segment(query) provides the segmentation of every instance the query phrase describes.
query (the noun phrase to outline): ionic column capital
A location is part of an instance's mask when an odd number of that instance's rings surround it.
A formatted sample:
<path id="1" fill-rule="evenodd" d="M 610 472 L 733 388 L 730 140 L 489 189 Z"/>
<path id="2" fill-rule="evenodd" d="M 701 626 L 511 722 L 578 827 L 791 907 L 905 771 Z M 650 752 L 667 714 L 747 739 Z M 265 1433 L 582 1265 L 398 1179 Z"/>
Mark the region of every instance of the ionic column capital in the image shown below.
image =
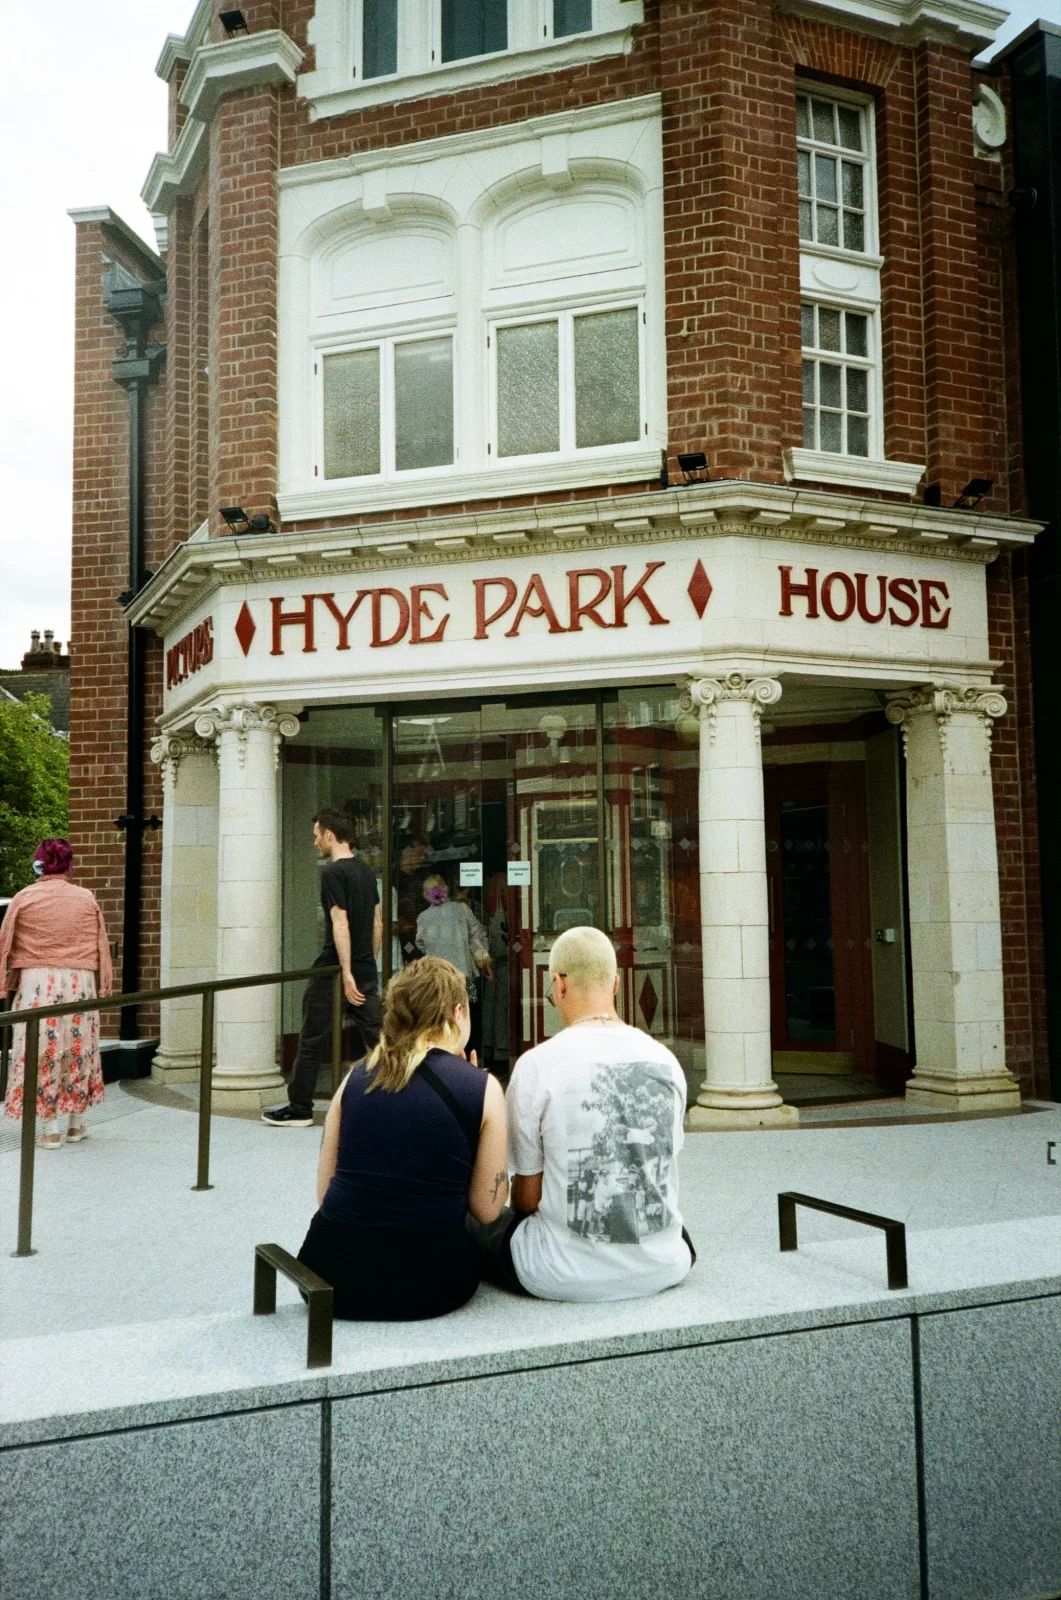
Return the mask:
<path id="1" fill-rule="evenodd" d="M 762 711 L 778 701 L 783 693 L 779 680 L 763 676 L 750 676 L 735 670 L 721 677 L 691 677 L 681 692 L 680 707 L 683 714 L 696 716 L 709 724 L 709 739 L 714 736 L 714 718 L 719 705 L 728 701 L 741 701 L 750 703 L 757 735 Z"/>
<path id="2" fill-rule="evenodd" d="M 160 766 L 164 784 L 175 781 L 180 762 L 187 756 L 208 751 L 210 746 L 207 740 L 189 730 L 179 733 L 165 733 L 155 737 L 150 750 L 150 758 L 153 764 Z"/>
<path id="3" fill-rule="evenodd" d="M 219 742 L 224 733 L 234 734 L 237 741 L 237 754 L 240 767 L 245 766 L 248 734 L 262 730 L 272 736 L 275 762 L 279 762 L 280 737 L 292 738 L 299 732 L 300 725 L 297 716 L 269 704 L 242 703 L 230 706 L 210 708 L 195 720 L 195 732 L 202 741 Z"/>
<path id="4" fill-rule="evenodd" d="M 885 709 L 888 721 L 900 726 L 906 751 L 910 724 L 915 717 L 932 716 L 938 727 L 942 748 L 946 748 L 947 729 L 955 715 L 967 715 L 976 717 L 990 742 L 995 719 L 1004 715 L 1008 708 L 1003 694 L 996 688 L 948 683 L 940 685 L 923 685 L 890 696 Z"/>

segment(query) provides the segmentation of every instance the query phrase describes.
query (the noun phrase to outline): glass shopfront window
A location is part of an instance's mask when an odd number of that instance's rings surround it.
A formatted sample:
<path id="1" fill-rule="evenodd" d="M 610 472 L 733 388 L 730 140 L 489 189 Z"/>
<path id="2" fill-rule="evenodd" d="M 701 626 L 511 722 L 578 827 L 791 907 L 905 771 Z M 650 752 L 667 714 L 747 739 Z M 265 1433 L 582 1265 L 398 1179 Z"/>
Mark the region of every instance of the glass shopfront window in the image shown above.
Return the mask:
<path id="1" fill-rule="evenodd" d="M 556 1032 L 560 1020 L 547 1000 L 549 950 L 559 932 L 584 923 L 605 928 L 620 955 L 620 1014 L 674 1049 L 692 1081 L 702 1069 L 703 1029 L 699 920 L 696 726 L 684 727 L 673 687 L 313 711 L 284 752 L 284 963 L 308 965 L 319 949 L 323 932 L 311 843 L 311 817 L 323 805 L 337 805 L 355 820 L 355 844 L 377 872 L 387 931 L 379 962 L 381 980 L 428 949 L 466 967 L 473 991 L 473 1042 L 481 1060 L 504 1077 L 518 1054 Z M 285 1035 L 298 1031 L 298 995 L 285 1004 Z"/>

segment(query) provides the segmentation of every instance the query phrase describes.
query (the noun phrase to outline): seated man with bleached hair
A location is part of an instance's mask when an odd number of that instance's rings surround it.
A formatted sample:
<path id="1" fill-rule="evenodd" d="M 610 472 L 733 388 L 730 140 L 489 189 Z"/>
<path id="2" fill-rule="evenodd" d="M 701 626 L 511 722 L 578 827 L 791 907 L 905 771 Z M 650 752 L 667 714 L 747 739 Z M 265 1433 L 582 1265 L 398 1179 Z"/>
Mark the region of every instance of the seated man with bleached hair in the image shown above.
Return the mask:
<path id="1" fill-rule="evenodd" d="M 514 1168 L 512 1208 L 491 1225 L 468 1224 L 488 1257 L 487 1275 L 506 1286 L 545 1299 L 590 1302 L 648 1296 L 678 1284 L 696 1259 L 679 1211 L 677 1157 L 682 1144 L 686 1086 L 680 1064 L 666 1047 L 619 1019 L 615 1006 L 618 983 L 615 950 L 605 934 L 592 927 L 575 927 L 560 935 L 551 950 L 549 996 L 565 1024 L 562 1032 L 523 1055 L 516 1064 L 506 1096 L 510 1159 Z"/>

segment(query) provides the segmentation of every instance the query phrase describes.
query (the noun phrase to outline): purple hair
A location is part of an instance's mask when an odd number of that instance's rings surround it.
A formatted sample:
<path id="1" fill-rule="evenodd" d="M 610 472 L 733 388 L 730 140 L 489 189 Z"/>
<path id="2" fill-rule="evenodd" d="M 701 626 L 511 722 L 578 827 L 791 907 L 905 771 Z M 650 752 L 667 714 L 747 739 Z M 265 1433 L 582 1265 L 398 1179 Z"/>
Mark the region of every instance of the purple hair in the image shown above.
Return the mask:
<path id="1" fill-rule="evenodd" d="M 44 839 L 38 847 L 32 860 L 41 862 L 42 876 L 61 875 L 69 871 L 73 861 L 73 852 L 69 842 L 59 838 Z"/>

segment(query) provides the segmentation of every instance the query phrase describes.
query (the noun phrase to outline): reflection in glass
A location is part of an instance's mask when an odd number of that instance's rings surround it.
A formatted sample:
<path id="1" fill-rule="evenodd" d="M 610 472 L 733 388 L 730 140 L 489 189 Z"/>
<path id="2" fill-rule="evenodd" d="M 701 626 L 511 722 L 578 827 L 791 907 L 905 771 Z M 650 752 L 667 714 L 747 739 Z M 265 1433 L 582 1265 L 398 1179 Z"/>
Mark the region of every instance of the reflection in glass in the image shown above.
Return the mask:
<path id="1" fill-rule="evenodd" d="M 576 447 L 583 448 L 637 440 L 640 434 L 640 393 L 638 335 L 638 309 L 629 309 L 579 316 L 574 319 L 574 352 L 576 431 Z"/>
<path id="2" fill-rule="evenodd" d="M 497 329 L 497 377 L 498 457 L 558 451 L 560 447 L 559 420 L 559 363 L 558 322 L 552 320 Z"/>
<path id="3" fill-rule="evenodd" d="M 441 0 L 441 30 L 442 60 L 446 62 L 506 50 L 508 45 L 507 30 L 508 0 Z"/>
<path id="4" fill-rule="evenodd" d="M 592 0 L 553 0 L 553 34 L 557 38 L 592 30 Z"/>
<path id="5" fill-rule="evenodd" d="M 323 363 L 324 478 L 351 477 L 378 474 L 380 470 L 380 412 L 379 347 L 325 356 Z"/>
<path id="6" fill-rule="evenodd" d="M 366 80 L 395 73 L 397 69 L 397 20 L 398 0 L 362 0 L 362 75 Z"/>
<path id="7" fill-rule="evenodd" d="M 396 344 L 394 348 L 395 424 L 395 466 L 398 471 L 449 464 L 453 462 L 453 394 L 452 339 L 448 337 Z"/>

